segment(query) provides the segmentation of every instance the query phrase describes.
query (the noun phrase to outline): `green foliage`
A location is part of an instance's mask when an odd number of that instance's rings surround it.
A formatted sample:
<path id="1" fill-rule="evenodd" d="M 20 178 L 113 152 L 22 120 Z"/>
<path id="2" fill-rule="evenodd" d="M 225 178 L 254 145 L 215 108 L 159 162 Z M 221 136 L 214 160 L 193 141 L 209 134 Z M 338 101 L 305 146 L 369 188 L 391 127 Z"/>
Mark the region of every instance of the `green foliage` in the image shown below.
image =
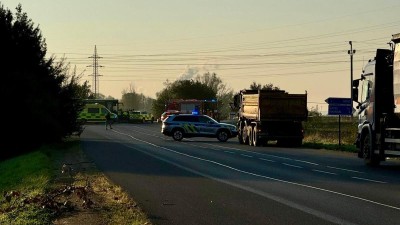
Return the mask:
<path id="1" fill-rule="evenodd" d="M 153 113 L 155 117 L 159 117 L 165 109 L 167 102 L 173 99 L 211 99 L 216 98 L 216 92 L 209 86 L 198 81 L 188 80 L 178 80 L 172 83 L 166 82 L 165 85 L 166 86 L 162 91 L 157 93 L 157 98 L 153 104 Z"/>
<path id="2" fill-rule="evenodd" d="M 46 44 L 39 28 L 34 26 L 34 24 L 22 10 L 21 4 L 17 7 L 15 16 L 1 5 L 0 10 L 0 66 L 2 82 L 0 84 L 0 94 L 4 97 L 1 105 L 5 106 L 2 116 L 4 122 L 3 127 L 8 128 L 0 143 L 0 160 L 35 148 L 45 143 L 56 142 L 78 130 L 80 126 L 75 122 L 82 105 L 80 97 L 87 94 L 88 84 L 79 85 L 77 76 L 69 74 L 69 65 L 62 60 L 56 64 L 54 56 L 46 60 Z M 13 141 L 22 137 L 25 141 Z"/>
<path id="3" fill-rule="evenodd" d="M 0 224 L 50 224 L 50 214 L 45 209 L 30 205 L 25 205 L 20 202 L 27 198 L 44 193 L 50 182 L 52 175 L 52 163 L 47 153 L 45 152 L 49 150 L 42 149 L 17 157 L 1 162 L 0 163 L 0 190 L 1 193 L 14 191 L 16 193 L 21 193 L 22 197 L 17 200 L 13 198 L 10 202 L 6 201 L 3 195 L 0 198 L 0 212 L 6 211 L 8 213 L 0 213 Z M 23 205 L 25 207 L 16 207 Z M 5 209 L 14 209 L 10 211 Z"/>
<path id="4" fill-rule="evenodd" d="M 136 93 L 132 88 L 128 91 L 124 91 L 122 97 L 121 101 L 123 110 L 135 110 L 146 111 L 151 113 L 152 111 L 152 107 L 154 99 L 147 97 L 142 94 L 140 94 Z"/>
<path id="5" fill-rule="evenodd" d="M 342 145 L 336 144 L 317 143 L 313 142 L 304 142 L 302 146 L 306 148 L 318 149 L 337 150 L 348 152 L 357 152 L 355 145 L 345 144 L 340 144 Z"/>
<path id="6" fill-rule="evenodd" d="M 280 90 L 280 88 L 275 86 L 271 83 L 263 85 L 259 84 L 261 83 L 256 83 L 254 80 L 253 82 L 250 86 L 250 89 L 253 90 Z"/>
<path id="7" fill-rule="evenodd" d="M 331 144 L 335 145 L 339 143 L 339 121 L 337 116 L 332 117 L 330 116 L 315 116 L 313 117 L 309 117 L 308 120 L 304 123 L 304 127 L 305 135 L 304 142 L 316 145 L 319 143 L 324 144 Z M 357 133 L 357 118 L 351 117 L 341 117 L 340 126 L 340 134 L 341 144 L 346 145 L 352 146 L 354 144 Z"/>
<path id="8" fill-rule="evenodd" d="M 311 108 L 308 113 L 308 116 L 313 117 L 323 116 L 322 115 L 322 113 L 318 111 L 318 105 L 314 107 L 311 107 Z"/>
<path id="9" fill-rule="evenodd" d="M 219 114 L 219 119 L 225 119 L 229 118 L 229 114 L 231 110 L 229 105 L 232 101 L 233 97 L 233 90 L 228 88 L 227 87 L 217 75 L 216 73 L 210 73 L 208 72 L 201 76 L 198 75 L 195 80 L 200 82 L 212 88 L 212 90 L 216 93 L 216 97 L 218 101 L 218 104 L 217 109 L 220 115 Z"/>
<path id="10" fill-rule="evenodd" d="M 27 154 L 10 159 L 4 161 L 0 163 L 0 171 L 2 171 L 0 174 L 0 192 L 2 193 L 6 191 L 17 189 L 28 189 L 35 192 L 41 192 L 47 184 L 50 178 L 50 173 L 51 169 L 49 166 L 51 162 L 47 154 L 44 153 L 44 151 L 36 151 Z"/>
<path id="11" fill-rule="evenodd" d="M 218 103 L 217 109 L 220 114 L 219 116 L 221 120 L 222 119 L 228 118 L 230 110 L 229 104 L 232 100 L 233 96 L 233 91 L 226 86 L 218 76 L 214 73 L 206 73 L 201 76 L 200 75 L 196 76 L 193 80 L 178 80 L 172 83 L 167 80 L 164 84 L 165 88 L 161 91 L 157 93 L 157 99 L 153 103 L 153 113 L 157 119 L 165 110 L 166 104 L 172 99 L 196 99 L 200 100 L 209 99 L 217 99 Z"/>

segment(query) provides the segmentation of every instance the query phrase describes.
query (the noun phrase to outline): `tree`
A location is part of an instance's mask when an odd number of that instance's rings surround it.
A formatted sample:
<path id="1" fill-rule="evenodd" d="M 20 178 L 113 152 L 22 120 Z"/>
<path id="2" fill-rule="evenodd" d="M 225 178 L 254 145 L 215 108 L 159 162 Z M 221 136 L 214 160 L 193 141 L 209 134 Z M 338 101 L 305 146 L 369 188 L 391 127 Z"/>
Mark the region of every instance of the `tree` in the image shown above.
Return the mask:
<path id="1" fill-rule="evenodd" d="M 229 117 L 229 114 L 231 110 L 229 106 L 229 105 L 233 100 L 233 90 L 227 87 L 217 75 L 216 73 L 212 73 L 207 72 L 201 76 L 197 75 L 196 80 L 206 85 L 211 88 L 216 94 L 216 98 L 218 101 L 218 110 L 220 119 L 224 119 Z"/>
<path id="2" fill-rule="evenodd" d="M 82 104 L 79 97 L 87 93 L 87 84 L 79 85 L 78 76 L 69 74 L 69 65 L 62 60 L 57 63 L 54 56 L 46 60 L 46 44 L 39 28 L 34 26 L 34 24 L 22 10 L 22 5 L 17 6 L 15 16 L 1 5 L 0 10 L 0 67 L 1 73 L 0 94 L 4 97 L 1 117 L 7 130 L 4 135 L 0 144 L 0 159 L 23 153 L 44 144 L 61 140 L 79 128 L 76 123 L 77 115 Z M 13 141 L 19 139 L 23 141 Z"/>
<path id="3" fill-rule="evenodd" d="M 318 105 L 314 106 L 316 107 L 311 107 L 311 108 L 308 113 L 308 116 L 313 117 L 317 117 L 322 116 L 322 114 L 318 109 Z"/>
<path id="4" fill-rule="evenodd" d="M 210 87 L 198 81 L 190 80 L 178 80 L 172 83 L 167 80 L 164 84 L 166 87 L 161 91 L 155 94 L 157 97 L 153 104 L 153 114 L 158 117 L 164 112 L 167 102 L 173 99 L 216 99 L 216 92 Z"/>
<path id="5" fill-rule="evenodd" d="M 256 83 L 254 80 L 253 82 L 250 86 L 250 89 L 253 90 L 280 90 L 280 88 L 275 86 L 271 83 L 263 85 L 263 87 L 260 83 Z"/>
<path id="6" fill-rule="evenodd" d="M 178 80 L 172 83 L 168 80 L 164 83 L 165 87 L 164 89 L 156 94 L 157 97 L 153 104 L 153 112 L 155 116 L 159 116 L 163 112 L 165 111 L 166 104 L 172 99 L 191 99 L 206 100 L 217 99 L 218 103 L 218 110 L 220 114 L 220 118 L 227 118 L 230 112 L 229 103 L 232 102 L 233 96 L 233 91 L 227 88 L 220 78 L 214 73 L 206 73 L 201 76 L 199 75 L 193 79 L 189 80 Z"/>
<path id="7" fill-rule="evenodd" d="M 133 88 L 131 85 L 129 90 L 124 90 L 122 93 L 122 97 L 121 101 L 123 110 L 138 110 L 150 112 L 152 111 L 152 106 L 154 99 L 147 97 L 142 94 L 138 94 Z"/>

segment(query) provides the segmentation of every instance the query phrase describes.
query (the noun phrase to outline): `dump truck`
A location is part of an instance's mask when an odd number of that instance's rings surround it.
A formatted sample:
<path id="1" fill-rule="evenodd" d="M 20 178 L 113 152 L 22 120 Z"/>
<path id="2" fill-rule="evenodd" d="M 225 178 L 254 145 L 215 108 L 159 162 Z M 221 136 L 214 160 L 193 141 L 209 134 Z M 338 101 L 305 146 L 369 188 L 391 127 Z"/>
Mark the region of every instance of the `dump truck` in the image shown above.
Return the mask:
<path id="1" fill-rule="evenodd" d="M 379 165 L 381 161 L 385 161 L 389 157 L 395 157 L 400 158 L 400 33 L 392 36 L 391 49 L 377 49 L 375 57 L 368 62 L 364 67 L 360 78 L 353 80 L 353 97 L 353 101 L 357 103 L 356 110 L 356 114 L 358 117 L 358 130 L 355 144 L 358 149 L 358 157 L 363 159 L 365 164 L 371 166 Z"/>
<path id="2" fill-rule="evenodd" d="M 269 141 L 276 141 L 278 145 L 285 146 L 291 146 L 296 147 L 301 146 L 304 137 L 303 122 L 307 120 L 308 115 L 307 104 L 307 93 L 303 94 L 290 94 L 283 90 L 242 90 L 234 96 L 234 101 L 233 105 L 237 112 L 237 121 L 238 139 L 240 144 L 247 144 L 254 146 L 265 145 Z"/>

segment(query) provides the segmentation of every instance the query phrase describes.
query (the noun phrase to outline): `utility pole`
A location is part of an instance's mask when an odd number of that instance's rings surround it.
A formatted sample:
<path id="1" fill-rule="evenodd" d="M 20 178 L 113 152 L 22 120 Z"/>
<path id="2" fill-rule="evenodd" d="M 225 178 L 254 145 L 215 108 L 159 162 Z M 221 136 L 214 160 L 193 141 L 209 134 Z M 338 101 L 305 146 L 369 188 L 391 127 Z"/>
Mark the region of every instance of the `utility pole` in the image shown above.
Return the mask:
<path id="1" fill-rule="evenodd" d="M 93 91 L 96 99 L 98 98 L 99 90 L 99 77 L 103 75 L 101 75 L 99 74 L 98 69 L 99 67 L 103 67 L 98 64 L 98 59 L 102 58 L 103 57 L 99 57 L 97 53 L 97 48 L 95 44 L 94 54 L 90 57 L 87 58 L 93 58 L 93 64 L 88 66 L 89 67 L 93 67 L 93 74 L 88 76 L 93 76 L 92 89 L 92 93 Z"/>
<path id="2" fill-rule="evenodd" d="M 350 50 L 348 50 L 348 54 L 350 55 L 351 71 L 350 72 L 351 76 L 350 83 L 350 89 L 351 89 L 350 93 L 350 97 L 352 100 L 353 92 L 353 83 L 352 85 L 353 81 L 353 56 L 356 52 L 356 50 L 353 50 L 352 45 L 352 41 L 349 41 L 350 46 Z"/>
<path id="3" fill-rule="evenodd" d="M 351 69 L 350 74 L 351 75 L 350 82 L 350 99 L 353 99 L 353 55 L 355 54 L 356 50 L 353 50 L 352 45 L 352 41 L 349 41 L 350 46 L 350 50 L 348 50 L 348 54 L 350 55 L 350 62 L 351 66 L 350 71 Z M 353 118 L 353 113 L 351 115 Z M 353 111 L 353 106 L 352 109 Z"/>

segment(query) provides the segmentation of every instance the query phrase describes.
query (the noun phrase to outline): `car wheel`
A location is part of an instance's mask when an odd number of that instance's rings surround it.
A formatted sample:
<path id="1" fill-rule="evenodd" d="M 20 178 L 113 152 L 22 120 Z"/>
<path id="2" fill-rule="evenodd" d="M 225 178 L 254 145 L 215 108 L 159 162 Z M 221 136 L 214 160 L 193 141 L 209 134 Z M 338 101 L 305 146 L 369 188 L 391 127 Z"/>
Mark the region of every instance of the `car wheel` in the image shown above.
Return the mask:
<path id="1" fill-rule="evenodd" d="M 219 131 L 218 131 L 217 135 L 217 139 L 222 142 L 226 142 L 227 141 L 229 137 L 227 131 L 223 130 Z"/>
<path id="2" fill-rule="evenodd" d="M 180 129 L 176 129 L 172 132 L 172 136 L 175 141 L 181 141 L 183 138 L 183 134 L 184 134 L 182 130 Z"/>

